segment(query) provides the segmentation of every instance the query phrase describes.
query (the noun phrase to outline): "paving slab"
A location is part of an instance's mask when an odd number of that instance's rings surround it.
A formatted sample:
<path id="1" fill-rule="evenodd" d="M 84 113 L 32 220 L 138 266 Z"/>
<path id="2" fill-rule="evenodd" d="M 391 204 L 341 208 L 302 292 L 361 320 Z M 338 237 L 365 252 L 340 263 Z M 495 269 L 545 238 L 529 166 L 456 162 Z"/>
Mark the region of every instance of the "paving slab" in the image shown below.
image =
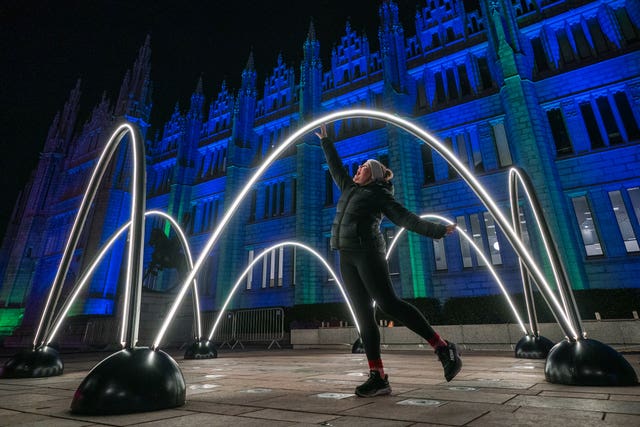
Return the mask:
<path id="1" fill-rule="evenodd" d="M 216 426 L 307 426 L 311 425 L 368 427 L 387 426 L 391 427 L 468 426 L 534 426 L 559 425 L 563 427 L 614 426 L 640 425 L 640 386 L 624 387 L 580 387 L 546 383 L 544 376 L 544 360 L 516 360 L 510 352 L 465 351 L 463 370 L 453 381 L 447 383 L 442 376 L 442 368 L 430 351 L 386 351 L 383 358 L 393 391 L 391 395 L 365 399 L 354 396 L 354 388 L 367 378 L 368 368 L 364 355 L 352 355 L 347 350 L 221 350 L 217 359 L 183 360 L 181 351 L 170 352 L 180 367 L 186 382 L 186 403 L 182 407 L 150 412 L 107 416 L 72 415 L 69 408 L 76 388 L 98 362 L 107 357 L 110 353 L 88 353 L 62 354 L 66 372 L 58 377 L 22 379 L 0 379 L 0 425 L 49 426 L 185 426 L 199 425 Z M 640 366 L 640 354 L 625 354 L 626 358 L 637 370 Z"/>
<path id="2" fill-rule="evenodd" d="M 187 415 L 145 423 L 144 426 L 155 427 L 155 426 L 170 427 L 212 426 L 215 427 L 250 427 L 265 426 L 269 427 L 288 426 L 294 426 L 295 422 L 285 422 L 281 420 L 270 420 L 258 418 L 243 418 L 221 415 L 213 416 L 209 414 L 189 414 Z"/>
<path id="3" fill-rule="evenodd" d="M 619 414 L 611 413 L 613 414 L 606 414 L 604 419 L 609 425 L 622 426 L 640 426 L 640 416 L 635 415 Z"/>
<path id="4" fill-rule="evenodd" d="M 262 409 L 260 410 L 244 414 L 246 417 L 264 420 L 282 421 L 309 424 L 323 424 L 335 417 L 330 414 L 316 413 L 303 411 L 270 409 Z"/>
<path id="5" fill-rule="evenodd" d="M 604 426 L 608 424 L 599 417 L 593 417 L 569 418 L 563 417 L 560 421 L 556 415 L 552 415 L 541 413 L 527 414 L 496 412 L 491 411 L 467 424 L 468 426 L 481 427 L 521 427 L 528 426 L 532 427 L 549 426 L 575 427 L 596 426 Z"/>
<path id="6" fill-rule="evenodd" d="M 467 404 L 460 404 L 455 402 L 433 401 L 427 401 L 423 399 L 415 399 L 412 404 L 405 399 L 399 399 L 391 397 L 387 397 L 383 399 L 376 399 L 375 403 L 349 410 L 343 413 L 353 416 L 365 416 L 383 419 L 419 422 L 430 422 L 436 424 L 440 424 L 462 426 L 487 412 L 486 410 L 471 407 Z"/>
<path id="7" fill-rule="evenodd" d="M 322 424 L 323 426 L 342 427 L 397 427 L 416 426 L 415 423 L 408 421 L 397 421 L 385 419 L 384 420 L 372 418 L 358 417 L 342 416 L 327 421 Z"/>
<path id="8" fill-rule="evenodd" d="M 452 401 L 472 402 L 481 403 L 491 403 L 502 404 L 516 396 L 516 394 L 499 393 L 487 392 L 475 387 L 469 387 L 451 386 L 447 388 L 424 388 L 407 392 L 402 394 L 403 397 L 408 397 Z"/>
<path id="9" fill-rule="evenodd" d="M 508 405 L 525 406 L 532 406 L 542 408 L 563 408 L 587 411 L 610 412 L 636 415 L 640 415 L 640 402 L 618 401 L 612 401 L 597 399 L 582 398 L 562 397 L 528 396 L 518 396 L 507 402 Z"/>
<path id="10" fill-rule="evenodd" d="M 4 416 L 0 419 L 0 426 L 22 426 L 45 427 L 59 426 L 61 427 L 74 426 L 88 426 L 92 424 L 91 422 L 58 418 L 27 413 L 17 413 L 12 415 Z"/>

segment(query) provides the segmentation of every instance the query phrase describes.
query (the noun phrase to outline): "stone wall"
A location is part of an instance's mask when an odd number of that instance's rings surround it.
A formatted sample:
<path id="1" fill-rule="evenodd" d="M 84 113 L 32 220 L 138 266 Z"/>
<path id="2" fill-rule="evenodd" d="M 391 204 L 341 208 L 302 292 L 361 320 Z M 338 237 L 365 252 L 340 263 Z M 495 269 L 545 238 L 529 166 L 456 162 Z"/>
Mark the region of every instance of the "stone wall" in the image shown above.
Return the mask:
<path id="1" fill-rule="evenodd" d="M 518 324 L 491 324 L 489 325 L 445 325 L 435 327 L 439 334 L 449 341 L 456 342 L 462 350 L 497 350 L 512 351 L 519 340 L 524 334 Z M 610 321 L 587 321 L 582 322 L 589 338 L 604 342 L 620 351 L 629 350 L 636 350 L 640 345 L 640 320 L 612 320 Z M 353 327 L 339 328 L 297 329 L 291 330 L 291 343 L 294 349 L 330 348 L 340 349 L 344 348 L 348 350 L 358 337 L 357 330 Z M 429 349 L 428 343 L 405 327 L 380 327 L 381 339 L 383 351 L 402 350 L 418 350 Z M 558 342 L 565 337 L 558 325 L 554 323 L 539 324 L 541 334 L 554 342 Z"/>

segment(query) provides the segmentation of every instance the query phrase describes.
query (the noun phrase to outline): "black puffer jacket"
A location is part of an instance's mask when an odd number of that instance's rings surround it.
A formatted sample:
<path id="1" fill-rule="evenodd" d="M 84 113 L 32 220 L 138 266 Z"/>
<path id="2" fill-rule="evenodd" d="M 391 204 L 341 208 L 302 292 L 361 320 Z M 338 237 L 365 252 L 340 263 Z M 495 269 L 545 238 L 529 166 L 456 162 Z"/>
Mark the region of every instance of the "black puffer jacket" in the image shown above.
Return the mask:
<path id="1" fill-rule="evenodd" d="M 437 239 L 442 238 L 446 232 L 446 226 L 424 220 L 401 205 L 393 196 L 393 185 L 388 182 L 376 181 L 363 186 L 357 185 L 344 168 L 332 141 L 328 138 L 324 138 L 321 143 L 332 177 L 341 192 L 336 209 L 336 215 L 332 226 L 331 245 L 332 249 L 365 251 L 372 250 L 384 252 L 386 247 L 384 239 L 379 229 L 383 214 L 395 224 L 425 236 Z"/>

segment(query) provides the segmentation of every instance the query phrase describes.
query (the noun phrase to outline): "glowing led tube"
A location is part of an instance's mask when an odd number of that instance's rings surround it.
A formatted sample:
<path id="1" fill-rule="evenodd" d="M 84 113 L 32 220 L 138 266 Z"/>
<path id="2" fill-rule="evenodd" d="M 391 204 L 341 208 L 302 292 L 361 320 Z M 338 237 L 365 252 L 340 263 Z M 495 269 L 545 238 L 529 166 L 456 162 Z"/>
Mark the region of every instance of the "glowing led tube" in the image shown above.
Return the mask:
<path id="1" fill-rule="evenodd" d="M 192 270 L 181 285 L 180 290 L 161 329 L 161 336 L 172 320 L 188 286 L 198 272 L 223 230 L 238 207 L 252 187 L 270 165 L 295 141 L 302 136 L 324 124 L 347 118 L 363 118 L 376 119 L 398 126 L 426 143 L 440 154 L 461 176 L 483 203 L 516 251 L 541 286 L 541 290 L 547 293 L 549 298 L 552 302 L 550 309 L 557 312 L 560 326 L 568 337 L 573 340 L 577 339 L 577 334 L 558 302 L 539 268 L 532 257 L 494 201 L 473 175 L 459 159 L 449 149 L 428 133 L 412 123 L 408 121 L 385 112 L 365 109 L 350 109 L 328 114 L 305 125 L 293 133 L 268 156 L 248 181 L 230 205 L 204 247 Z"/>
<path id="2" fill-rule="evenodd" d="M 531 285 L 531 277 L 526 268 L 522 260 L 518 259 L 519 268 L 523 289 L 524 299 L 530 327 L 533 336 L 539 336 L 539 328 L 534 297 Z M 520 212 L 517 187 L 517 183 L 513 175 L 509 174 L 509 195 L 512 226 L 519 237 L 522 238 L 522 228 L 520 224 Z M 540 294 L 546 299 L 544 293 Z M 556 322 L 559 320 L 556 317 Z M 548 306 L 548 301 L 546 301 Z"/>
<path id="3" fill-rule="evenodd" d="M 129 241 L 127 269 L 127 290 L 131 280 L 136 280 L 135 286 L 141 283 L 144 224 L 139 214 L 144 212 L 145 198 L 144 192 L 146 184 L 144 158 L 144 147 L 136 129 L 129 124 L 125 123 L 118 126 L 110 137 L 95 166 L 73 224 L 57 271 L 46 301 L 41 318 L 38 324 L 33 341 L 33 349 L 37 347 L 40 342 L 40 336 L 46 331 L 50 329 L 52 317 L 51 313 L 55 311 L 62 289 L 62 284 L 66 276 L 83 228 L 103 177 L 112 158 L 121 141 L 128 132 L 131 136 L 131 143 L 133 154 L 132 199 L 131 216 L 131 237 Z M 128 290 L 125 299 L 125 315 L 126 315 L 129 297 Z M 137 264 L 134 265 L 133 260 L 138 260 Z"/>
<path id="4" fill-rule="evenodd" d="M 483 252 L 475 243 L 469 235 L 463 231 L 458 229 L 457 232 L 468 241 L 468 242 L 485 263 L 505 297 L 514 315 L 524 334 L 528 334 L 528 332 L 518 313 L 516 308 L 509 296 L 507 291 L 492 265 Z M 386 258 L 388 259 L 399 238 L 405 230 L 404 228 L 400 228 L 400 229 L 391 242 L 387 251 Z M 440 220 L 448 225 L 455 224 L 447 218 L 433 214 L 422 214 L 420 218 L 431 218 Z"/>
<path id="5" fill-rule="evenodd" d="M 517 180 L 521 183 L 528 202 L 533 212 L 536 225 L 541 235 L 546 254 L 551 266 L 553 275 L 563 303 L 565 313 L 572 323 L 573 327 L 577 330 L 579 336 L 586 337 L 575 301 L 564 266 L 557 253 L 557 249 L 552 244 L 553 237 L 549 231 L 546 221 L 542 215 L 541 208 L 537 199 L 531 190 L 532 186 L 528 177 L 525 173 L 518 168 L 514 167 L 509 170 L 509 193 L 511 201 L 517 200 Z M 512 202 L 511 211 L 519 212 L 517 204 L 514 207 Z M 567 301 L 569 297 L 571 301 Z"/>
<path id="6" fill-rule="evenodd" d="M 65 305 L 58 315 L 53 323 L 53 328 L 45 336 L 44 342 L 46 346 L 53 341 L 68 312 L 74 303 L 79 294 L 92 275 L 99 264 L 118 238 L 130 227 L 130 221 L 115 232 L 107 241 L 100 250 L 89 266 L 83 273 L 74 287 Z M 153 210 L 145 213 L 145 216 L 157 215 L 166 219 L 170 222 L 177 232 L 186 256 L 189 268 L 193 268 L 193 262 L 187 239 L 179 225 L 175 219 L 169 215 L 160 211 Z M 198 337 L 199 339 L 202 333 L 201 328 L 200 312 L 199 301 L 197 297 L 197 286 L 195 278 L 193 282 L 194 302 L 195 306 L 194 310 L 197 314 L 196 320 Z"/>
<path id="7" fill-rule="evenodd" d="M 325 259 L 318 253 L 310 247 L 304 244 L 294 241 L 286 241 L 274 245 L 266 249 L 257 256 L 247 267 L 235 283 L 223 305 L 216 319 L 207 340 L 212 339 L 216 329 L 228 305 L 239 286 L 257 262 L 266 256 L 271 251 L 280 247 L 289 246 L 293 246 L 301 248 L 314 255 L 325 267 L 337 284 L 347 305 L 353 319 L 355 326 L 359 334 L 360 330 L 357 319 L 347 295 L 342 285 L 337 276 Z"/>
<path id="8" fill-rule="evenodd" d="M 160 211 L 153 210 L 148 212 L 144 215 L 158 215 L 163 217 L 169 221 L 175 230 L 179 238 L 182 247 L 185 253 L 187 260 L 189 269 L 193 269 L 193 260 L 187 238 L 177 221 L 169 215 Z M 196 279 L 194 277 L 193 282 L 194 313 L 196 321 L 196 331 L 197 335 L 196 339 L 198 340 L 202 337 L 201 316 L 199 297 Z"/>

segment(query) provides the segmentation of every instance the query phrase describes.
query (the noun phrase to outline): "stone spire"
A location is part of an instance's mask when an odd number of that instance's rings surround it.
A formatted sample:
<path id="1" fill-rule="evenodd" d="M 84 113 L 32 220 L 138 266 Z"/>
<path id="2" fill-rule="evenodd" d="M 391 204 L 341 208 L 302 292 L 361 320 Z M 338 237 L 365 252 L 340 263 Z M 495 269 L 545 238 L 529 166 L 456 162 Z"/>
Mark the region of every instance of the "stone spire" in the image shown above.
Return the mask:
<path id="1" fill-rule="evenodd" d="M 493 58 L 499 65 L 497 70 L 501 75 L 501 79 L 517 75 L 531 78 L 532 70 L 532 62 L 526 60 L 526 56 L 531 56 L 532 52 L 524 52 L 522 47 L 528 45 L 522 42 L 523 36 L 519 29 L 514 9 L 511 1 L 499 0 L 482 0 L 480 3 L 486 17 L 486 21 L 488 26 L 489 48 Z"/>
<path id="2" fill-rule="evenodd" d="M 232 137 L 236 145 L 240 147 L 249 147 L 251 138 L 253 125 L 255 120 L 255 114 L 257 91 L 256 86 L 257 74 L 254 65 L 253 51 L 251 51 L 245 68 L 242 73 L 241 87 L 235 102 Z"/>
<path id="3" fill-rule="evenodd" d="M 380 24 L 378 32 L 380 43 L 380 51 L 382 55 L 385 84 L 390 86 L 397 92 L 402 93 L 406 93 L 408 76 L 406 66 L 406 56 L 404 31 L 398 17 L 398 7 L 396 3 L 392 1 L 384 1 L 380 6 L 379 10 Z"/>
<path id="4" fill-rule="evenodd" d="M 81 94 L 80 88 L 82 79 L 78 79 L 75 86 L 71 91 L 68 99 L 64 105 L 62 112 L 59 111 L 54 118 L 48 132 L 47 139 L 45 142 L 44 153 L 62 152 L 66 151 L 67 145 L 69 144 L 74 131 L 78 114 L 79 102 Z"/>
<path id="5" fill-rule="evenodd" d="M 300 108 L 300 113 L 302 117 L 310 117 L 319 110 L 321 104 L 322 84 L 322 62 L 320 56 L 320 45 L 317 39 L 313 20 L 311 20 L 307 37 L 303 45 L 303 59 L 301 65 L 300 90 L 300 100 L 299 104 Z"/>
<path id="6" fill-rule="evenodd" d="M 152 106 L 151 95 L 151 81 L 150 77 L 151 69 L 151 58 L 150 35 L 147 35 L 144 44 L 139 50 L 138 56 L 135 61 L 132 70 L 127 70 L 121 86 L 115 109 L 115 116 L 125 115 L 130 119 L 140 122 L 145 128 L 149 126 L 148 124 Z"/>
<path id="7" fill-rule="evenodd" d="M 242 73 L 241 80 L 241 87 L 239 97 L 248 96 L 255 98 L 256 96 L 256 85 L 257 75 L 254 64 L 254 59 L 253 50 L 251 50 L 248 58 L 247 63 Z"/>
<path id="8" fill-rule="evenodd" d="M 188 119 L 193 119 L 202 120 L 203 114 L 204 99 L 203 90 L 202 74 L 198 79 L 198 81 L 195 90 L 191 96 L 191 100 L 190 107 L 189 111 L 187 115 Z"/>

